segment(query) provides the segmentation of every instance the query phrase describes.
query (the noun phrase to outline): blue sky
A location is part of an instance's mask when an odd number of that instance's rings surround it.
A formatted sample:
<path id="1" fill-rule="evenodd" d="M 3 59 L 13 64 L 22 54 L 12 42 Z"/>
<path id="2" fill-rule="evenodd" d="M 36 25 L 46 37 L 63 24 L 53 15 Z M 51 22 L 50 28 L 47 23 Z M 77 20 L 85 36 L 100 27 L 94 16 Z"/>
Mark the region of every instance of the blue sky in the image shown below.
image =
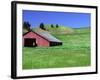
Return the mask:
<path id="1" fill-rule="evenodd" d="M 27 10 L 23 10 L 23 22 L 26 21 L 28 21 L 31 25 L 33 27 L 39 27 L 40 23 L 48 24 L 52 24 L 56 25 L 56 24 L 64 26 L 66 26 L 74 28 L 78 28 L 89 27 L 91 23 L 90 21 L 91 19 L 91 15 L 88 13 L 82 13 L 68 12 L 57 12 L 43 11 L 35 11 Z"/>

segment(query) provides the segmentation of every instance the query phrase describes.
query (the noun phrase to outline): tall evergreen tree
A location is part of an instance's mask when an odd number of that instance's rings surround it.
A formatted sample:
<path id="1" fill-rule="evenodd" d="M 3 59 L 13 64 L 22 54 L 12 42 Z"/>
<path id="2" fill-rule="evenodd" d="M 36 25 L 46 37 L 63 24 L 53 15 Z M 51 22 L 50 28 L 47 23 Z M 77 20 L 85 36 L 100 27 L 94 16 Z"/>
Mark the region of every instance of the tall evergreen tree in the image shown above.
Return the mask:
<path id="1" fill-rule="evenodd" d="M 51 24 L 51 28 L 54 28 L 53 24 Z"/>
<path id="2" fill-rule="evenodd" d="M 58 26 L 60 25 L 56 24 L 56 28 L 60 27 Z"/>
<path id="3" fill-rule="evenodd" d="M 44 30 L 46 30 L 44 26 L 44 23 L 41 23 L 39 27 Z"/>
<path id="4" fill-rule="evenodd" d="M 24 22 L 23 24 L 23 28 L 29 31 L 32 29 L 30 28 L 31 26 L 29 22 Z"/>

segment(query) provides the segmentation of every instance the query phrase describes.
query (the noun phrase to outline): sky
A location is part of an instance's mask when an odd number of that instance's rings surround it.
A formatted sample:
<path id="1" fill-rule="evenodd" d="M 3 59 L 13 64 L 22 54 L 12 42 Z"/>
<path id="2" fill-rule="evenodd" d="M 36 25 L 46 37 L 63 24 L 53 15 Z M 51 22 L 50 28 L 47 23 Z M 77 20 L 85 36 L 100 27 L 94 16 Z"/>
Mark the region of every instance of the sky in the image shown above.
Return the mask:
<path id="1" fill-rule="evenodd" d="M 73 28 L 77 28 L 90 27 L 91 21 L 90 23 L 91 18 L 91 14 L 89 13 L 80 13 L 76 12 L 78 13 L 72 12 L 58 12 L 44 11 L 37 11 L 27 10 L 23 10 L 23 22 L 25 22 L 25 21 L 30 23 L 31 27 L 39 27 L 40 23 L 48 24 L 52 25 L 51 24 L 57 25 L 56 24 L 63 26 L 65 26 Z"/>

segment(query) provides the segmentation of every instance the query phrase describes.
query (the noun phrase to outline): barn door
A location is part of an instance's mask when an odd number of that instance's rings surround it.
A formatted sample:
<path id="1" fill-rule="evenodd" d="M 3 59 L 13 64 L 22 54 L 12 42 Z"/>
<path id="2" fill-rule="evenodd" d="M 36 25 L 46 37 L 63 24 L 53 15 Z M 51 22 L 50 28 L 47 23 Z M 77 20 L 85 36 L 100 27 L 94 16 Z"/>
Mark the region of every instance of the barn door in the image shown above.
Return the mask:
<path id="1" fill-rule="evenodd" d="M 37 46 L 36 41 L 36 39 L 32 39 L 34 38 L 30 39 L 32 38 L 28 38 L 24 39 L 24 46 L 27 47 L 33 47 Z"/>

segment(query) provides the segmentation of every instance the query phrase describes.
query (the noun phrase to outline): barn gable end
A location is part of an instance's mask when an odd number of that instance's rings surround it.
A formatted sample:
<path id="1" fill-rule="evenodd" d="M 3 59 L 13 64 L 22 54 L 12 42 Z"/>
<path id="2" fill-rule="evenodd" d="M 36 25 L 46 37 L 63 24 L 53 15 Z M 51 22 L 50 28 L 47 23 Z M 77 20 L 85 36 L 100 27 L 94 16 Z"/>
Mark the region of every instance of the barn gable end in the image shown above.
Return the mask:
<path id="1" fill-rule="evenodd" d="M 36 34 L 37 33 L 31 32 L 29 32 L 23 36 L 23 46 L 25 42 L 24 43 L 25 38 L 32 38 L 30 39 L 35 38 L 36 40 L 36 42 L 37 46 L 42 47 L 42 46 L 46 47 L 44 46 L 49 46 L 49 42 L 45 39 Z"/>

